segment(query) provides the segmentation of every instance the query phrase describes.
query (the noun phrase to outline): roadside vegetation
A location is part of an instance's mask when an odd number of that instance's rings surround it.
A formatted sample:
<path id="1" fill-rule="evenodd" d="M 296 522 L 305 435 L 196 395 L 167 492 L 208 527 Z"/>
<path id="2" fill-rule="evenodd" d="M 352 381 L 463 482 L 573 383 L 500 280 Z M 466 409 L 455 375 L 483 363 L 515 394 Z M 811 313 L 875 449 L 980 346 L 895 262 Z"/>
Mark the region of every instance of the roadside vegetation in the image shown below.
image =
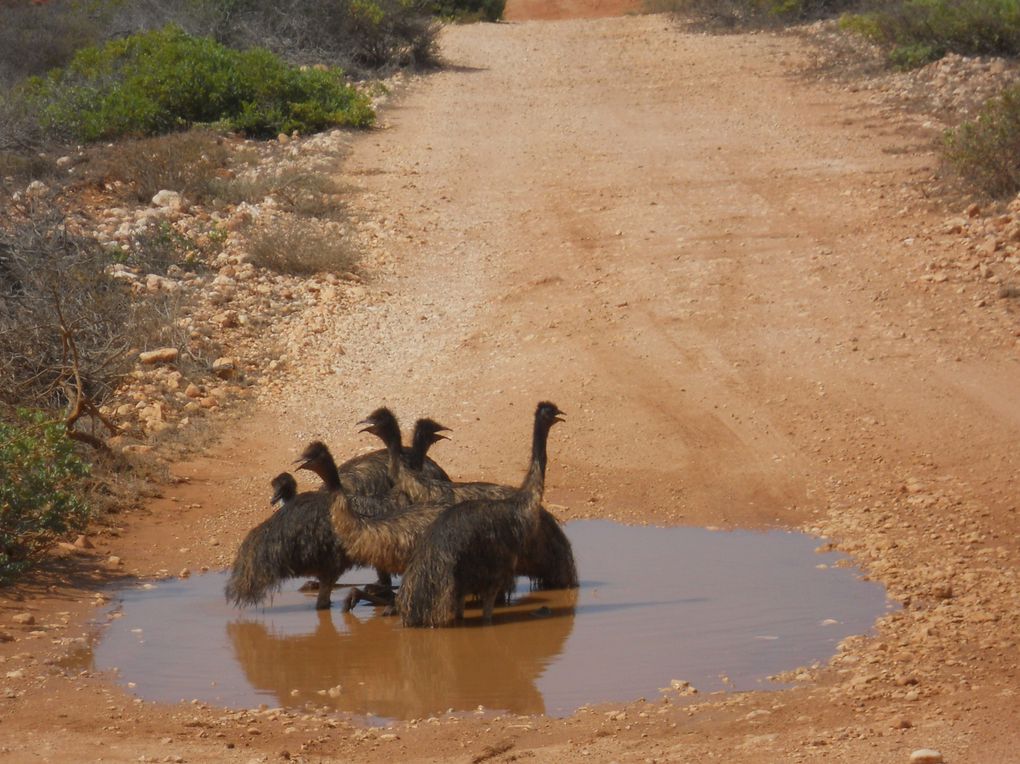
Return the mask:
<path id="1" fill-rule="evenodd" d="M 859 0 L 646 0 L 649 9 L 658 12 L 669 12 L 715 26 L 728 27 L 752 27 L 795 23 L 807 20 L 832 16 L 859 4 Z"/>
<path id="2" fill-rule="evenodd" d="M 950 55 L 1020 57 L 1020 0 L 791 0 L 645 0 L 650 11 L 673 13 L 680 18 L 718 29 L 735 29 L 790 25 L 822 19 L 838 20 L 838 25 L 845 33 L 865 38 L 881 47 L 891 69 L 916 69 Z M 976 194 L 1000 199 L 1020 192 L 1020 86 L 1013 86 L 987 102 L 979 114 L 947 132 L 941 148 L 945 166 Z"/>
<path id="3" fill-rule="evenodd" d="M 217 330 L 238 325 L 237 311 L 215 302 L 231 298 L 196 287 L 229 270 L 266 269 L 281 274 L 349 273 L 357 268 L 356 248 L 348 241 L 343 193 L 331 176 L 333 153 L 320 168 L 305 166 L 286 143 L 324 130 L 370 127 L 375 118 L 372 100 L 386 89 L 374 83 L 400 69 L 436 66 L 440 19 L 499 19 L 503 0 L 8 0 L 0 27 L 0 584 L 8 583 L 32 565 L 54 541 L 82 530 L 90 514 L 110 512 L 150 469 L 139 441 L 159 442 L 218 403 L 204 390 L 224 387 L 213 363 L 223 353 Z M 153 348 L 174 354 L 169 367 L 140 367 L 140 356 Z M 97 223 L 112 212 L 119 224 L 101 231 Z M 187 399 L 182 388 L 192 381 L 202 391 Z M 223 253 L 228 237 L 234 242 L 230 257 Z M 287 291 L 290 282 L 262 289 Z M 334 135 L 321 145 L 342 146 Z M 109 475 L 89 476 L 90 465 Z"/>
<path id="4" fill-rule="evenodd" d="M 968 121 L 948 133 L 945 144 L 944 155 L 949 165 L 971 188 L 995 198 L 1004 198 L 1020 193 L 1020 86 L 1012 86 L 1000 96 L 989 101 L 975 120 Z"/>
<path id="5" fill-rule="evenodd" d="M 49 133 L 85 143 L 122 137 L 163 134 L 202 123 L 262 138 L 293 131 L 312 132 L 335 126 L 368 127 L 374 119 L 368 99 L 343 81 L 342 74 L 332 70 L 300 69 L 290 66 L 266 50 L 233 51 L 207 38 L 194 38 L 173 26 L 80 50 L 65 68 L 53 70 L 44 77 L 32 77 L 17 91 L 39 115 L 42 127 Z"/>
<path id="6" fill-rule="evenodd" d="M 1020 54 L 1020 2 L 1016 0 L 898 0 L 890 3 L 873 3 L 860 12 L 847 15 L 842 22 L 846 29 L 861 34 L 882 45 L 888 52 L 890 64 L 905 68 L 917 67 L 938 59 L 949 53 L 965 55 L 992 55 L 1015 56 Z"/>
<path id="7" fill-rule="evenodd" d="M 62 425 L 50 422 L 44 414 L 19 411 L 12 421 L 0 420 L 0 585 L 9 583 L 38 559 L 54 541 L 69 533 L 83 530 L 89 518 L 89 505 L 82 499 L 83 481 L 89 473 L 89 467 L 75 452 Z"/>

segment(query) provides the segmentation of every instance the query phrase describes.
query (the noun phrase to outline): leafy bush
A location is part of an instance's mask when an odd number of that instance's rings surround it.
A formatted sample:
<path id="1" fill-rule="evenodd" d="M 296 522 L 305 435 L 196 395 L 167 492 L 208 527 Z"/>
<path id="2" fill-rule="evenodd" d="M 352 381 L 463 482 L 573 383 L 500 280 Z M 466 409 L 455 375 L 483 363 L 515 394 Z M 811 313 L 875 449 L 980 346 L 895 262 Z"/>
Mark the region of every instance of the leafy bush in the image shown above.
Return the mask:
<path id="1" fill-rule="evenodd" d="M 293 62 L 312 63 L 325 60 L 337 61 L 347 68 L 362 69 L 390 68 L 396 66 L 428 66 L 436 63 L 438 26 L 431 15 L 430 0 L 206 0 L 219 6 L 223 12 L 213 34 L 221 42 L 236 48 L 264 47 Z"/>
<path id="2" fill-rule="evenodd" d="M 89 517 L 89 507 L 76 493 L 76 483 L 88 473 L 88 467 L 75 455 L 72 442 L 66 437 L 63 425 L 49 422 L 42 413 L 22 412 L 14 423 L 0 421 L 0 583 L 7 583 L 32 564 L 53 541 L 66 533 L 82 530 Z"/>
<path id="3" fill-rule="evenodd" d="M 477 19 L 492 22 L 500 20 L 505 10 L 506 0 L 436 0 L 432 6 L 432 11 L 442 17 L 465 21 Z"/>
<path id="4" fill-rule="evenodd" d="M 1020 192 L 1020 86 L 1013 86 L 999 97 L 989 101 L 975 120 L 965 123 L 947 135 L 944 154 L 949 164 L 966 182 L 990 196 L 1003 197 Z"/>
<path id="5" fill-rule="evenodd" d="M 916 67 L 940 58 L 950 52 L 962 54 L 993 54 L 1020 55 L 1020 0 L 896 0 L 877 4 L 869 12 L 848 16 L 844 21 L 844 26 L 888 47 L 890 60 L 893 64 L 906 68 Z"/>
<path id="6" fill-rule="evenodd" d="M 219 123 L 228 128 L 263 137 L 296 130 L 310 132 L 336 125 L 369 126 L 375 118 L 367 98 L 343 82 L 341 73 L 334 70 L 301 70 L 287 65 L 270 52 L 259 48 L 238 53 L 209 39 L 189 36 L 179 28 L 172 26 L 80 50 L 66 68 L 53 71 L 44 78 L 31 78 L 23 91 L 29 102 L 38 105 L 44 124 L 55 131 L 66 131 L 80 140 L 91 141 L 129 135 L 150 135 L 169 132 L 198 123 Z"/>
<path id="7" fill-rule="evenodd" d="M 785 23 L 829 16 L 839 13 L 857 4 L 857 0 L 645 0 L 651 11 L 667 11 L 705 21 L 724 24 L 728 26 L 739 24 Z"/>

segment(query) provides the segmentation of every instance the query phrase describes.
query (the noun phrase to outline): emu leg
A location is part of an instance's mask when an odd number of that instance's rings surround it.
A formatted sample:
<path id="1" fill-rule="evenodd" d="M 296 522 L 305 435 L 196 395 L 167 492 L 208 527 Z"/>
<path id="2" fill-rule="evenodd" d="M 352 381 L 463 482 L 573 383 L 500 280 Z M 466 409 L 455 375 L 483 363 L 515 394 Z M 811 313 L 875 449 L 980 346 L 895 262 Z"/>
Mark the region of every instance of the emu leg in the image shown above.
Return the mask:
<path id="1" fill-rule="evenodd" d="M 330 599 L 333 586 L 337 577 L 329 576 L 319 576 L 319 582 L 318 593 L 315 606 L 316 610 L 325 610 L 331 607 Z"/>
<path id="2" fill-rule="evenodd" d="M 377 568 L 377 580 L 376 584 L 381 587 L 392 588 L 392 579 L 390 573 L 381 569 Z"/>
<path id="3" fill-rule="evenodd" d="M 491 625 L 496 598 L 499 596 L 499 592 L 494 592 L 485 594 L 482 601 L 483 609 L 483 623 Z"/>

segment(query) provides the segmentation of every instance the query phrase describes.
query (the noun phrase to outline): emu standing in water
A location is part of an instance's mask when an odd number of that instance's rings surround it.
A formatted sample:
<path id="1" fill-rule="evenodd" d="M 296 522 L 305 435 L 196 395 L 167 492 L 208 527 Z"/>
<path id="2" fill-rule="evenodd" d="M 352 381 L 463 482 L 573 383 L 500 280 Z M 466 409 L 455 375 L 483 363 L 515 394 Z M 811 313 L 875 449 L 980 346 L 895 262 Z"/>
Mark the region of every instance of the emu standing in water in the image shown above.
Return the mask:
<path id="1" fill-rule="evenodd" d="M 380 584 L 388 585 L 390 574 L 404 572 L 412 551 L 424 531 L 446 507 L 438 504 L 422 504 L 410 506 L 399 506 L 394 500 L 350 495 L 343 484 L 330 451 L 323 443 L 317 441 L 309 445 L 302 454 L 301 468 L 311 470 L 322 477 L 330 491 L 329 512 L 333 529 L 338 537 L 343 539 L 343 546 L 352 564 L 375 567 L 380 575 Z"/>
<path id="2" fill-rule="evenodd" d="M 496 598 L 512 588 L 516 565 L 531 537 L 538 533 L 547 459 L 547 442 L 549 431 L 554 424 L 561 421 L 562 412 L 551 402 L 538 403 L 535 414 L 532 444 L 532 457 L 528 472 L 519 489 L 506 498 L 466 500 L 445 510 L 429 528 L 421 539 L 407 568 L 397 598 L 397 609 L 405 626 L 445 626 L 462 617 L 465 597 L 476 593 L 482 601 L 484 622 L 491 622 Z"/>
<path id="3" fill-rule="evenodd" d="M 314 576 L 319 582 L 316 609 L 329 609 L 332 586 L 350 564 L 330 522 L 329 501 L 319 492 L 297 493 L 294 478 L 288 473 L 282 473 L 273 479 L 273 503 L 283 501 L 282 507 L 248 533 L 239 547 L 225 591 L 226 599 L 238 606 L 256 606 L 271 592 L 278 590 L 284 579 L 302 576 Z"/>
<path id="4" fill-rule="evenodd" d="M 389 409 L 381 407 L 360 423 L 368 425 L 362 432 L 370 432 L 382 440 L 389 455 L 390 475 L 394 491 L 403 503 L 436 503 L 448 506 L 464 501 L 479 499 L 485 500 L 510 498 L 518 489 L 513 487 L 485 482 L 454 482 L 433 480 L 428 474 L 400 469 L 401 443 L 400 429 L 395 417 Z M 529 538 L 517 561 L 515 574 L 529 576 L 535 589 L 557 589 L 576 588 L 579 584 L 571 545 L 555 517 L 542 506 L 539 510 L 539 526 L 537 532 Z"/>

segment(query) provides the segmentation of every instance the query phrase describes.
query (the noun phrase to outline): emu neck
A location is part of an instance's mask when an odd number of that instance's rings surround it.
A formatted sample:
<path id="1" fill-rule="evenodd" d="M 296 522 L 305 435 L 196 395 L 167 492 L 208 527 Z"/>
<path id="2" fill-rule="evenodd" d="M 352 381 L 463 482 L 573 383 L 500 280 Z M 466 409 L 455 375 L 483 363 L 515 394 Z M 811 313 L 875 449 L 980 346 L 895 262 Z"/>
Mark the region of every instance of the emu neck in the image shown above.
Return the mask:
<path id="1" fill-rule="evenodd" d="M 422 429 L 416 428 L 414 432 L 408 466 L 415 471 L 420 471 L 423 469 L 425 456 L 429 447 L 428 436 Z"/>
<path id="2" fill-rule="evenodd" d="M 536 420 L 533 432 L 532 457 L 528 472 L 521 486 L 521 492 L 526 495 L 529 500 L 540 503 L 544 492 L 544 485 L 547 461 L 547 444 L 548 436 L 551 425 L 547 423 L 543 423 Z"/>
<path id="3" fill-rule="evenodd" d="M 382 435 L 388 456 L 388 476 L 392 484 L 396 484 L 400 478 L 402 448 L 400 431 L 398 427 L 394 425 L 385 429 Z"/>
<path id="4" fill-rule="evenodd" d="M 317 466 L 316 470 L 326 487 L 331 492 L 338 492 L 342 490 L 342 485 L 336 463 L 331 457 L 325 457 Z"/>

